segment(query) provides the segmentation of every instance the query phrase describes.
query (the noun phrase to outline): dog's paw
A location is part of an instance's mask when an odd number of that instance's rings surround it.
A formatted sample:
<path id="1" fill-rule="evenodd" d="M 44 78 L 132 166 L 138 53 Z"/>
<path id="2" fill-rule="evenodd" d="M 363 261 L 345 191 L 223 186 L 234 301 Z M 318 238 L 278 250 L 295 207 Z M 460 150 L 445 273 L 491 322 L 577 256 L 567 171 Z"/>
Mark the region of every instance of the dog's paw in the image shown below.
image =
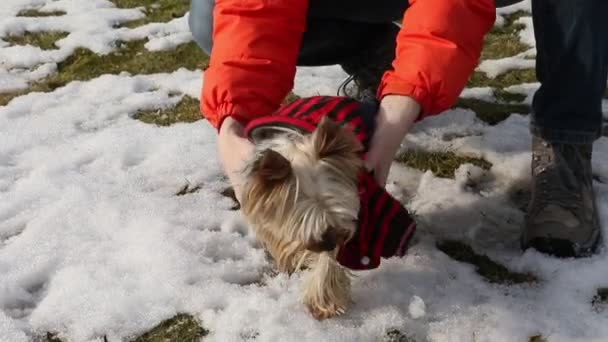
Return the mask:
<path id="1" fill-rule="evenodd" d="M 316 303 L 305 303 L 308 310 L 313 317 L 318 320 L 323 320 L 342 315 L 346 312 L 346 307 L 343 307 L 334 303 L 328 303 L 327 305 L 323 306 Z"/>
<path id="2" fill-rule="evenodd" d="M 304 303 L 313 317 L 320 320 L 338 316 L 344 313 L 351 300 L 351 294 L 350 273 L 336 262 L 330 254 L 327 253 L 317 254 L 317 259 L 310 265 L 311 269 L 307 272 L 303 282 L 304 293 L 303 298 Z"/>

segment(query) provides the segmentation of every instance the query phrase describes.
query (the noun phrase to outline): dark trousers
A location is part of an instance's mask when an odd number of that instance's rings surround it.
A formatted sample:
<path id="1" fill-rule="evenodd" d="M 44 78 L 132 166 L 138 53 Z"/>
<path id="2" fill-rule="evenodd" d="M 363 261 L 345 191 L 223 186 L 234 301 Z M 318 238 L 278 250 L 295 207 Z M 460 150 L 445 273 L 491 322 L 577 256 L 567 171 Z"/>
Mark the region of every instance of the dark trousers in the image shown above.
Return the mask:
<path id="1" fill-rule="evenodd" d="M 542 85 L 533 98 L 532 131 L 553 142 L 578 143 L 589 143 L 600 137 L 602 120 L 601 105 L 602 97 L 606 87 L 608 71 L 608 0 L 532 0 L 532 11 L 537 48 L 536 74 Z M 297 62 L 301 67 L 352 63 L 353 57 L 364 55 L 375 49 L 374 42 L 386 41 L 386 34 L 396 34 L 393 22 L 399 20 L 407 7 L 407 0 L 310 0 L 307 22 L 307 30 L 304 34 Z M 189 22 L 195 40 L 205 52 L 210 53 L 212 46 L 212 12 L 215 0 L 192 0 Z"/>

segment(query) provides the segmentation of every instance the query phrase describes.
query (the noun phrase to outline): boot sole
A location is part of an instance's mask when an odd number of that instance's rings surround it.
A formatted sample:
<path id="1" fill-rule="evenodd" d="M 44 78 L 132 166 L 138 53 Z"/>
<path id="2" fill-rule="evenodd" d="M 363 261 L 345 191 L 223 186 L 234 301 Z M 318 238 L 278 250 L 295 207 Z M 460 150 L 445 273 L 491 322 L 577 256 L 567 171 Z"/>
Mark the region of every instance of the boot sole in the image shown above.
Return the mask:
<path id="1" fill-rule="evenodd" d="M 602 240 L 601 232 L 600 234 L 599 230 L 590 246 L 575 246 L 571 241 L 560 239 L 556 239 L 544 237 L 535 238 L 531 239 L 527 242 L 524 240 L 523 235 L 520 241 L 522 250 L 527 250 L 528 248 L 532 248 L 544 254 L 560 258 L 580 258 L 591 257 L 596 254 Z"/>

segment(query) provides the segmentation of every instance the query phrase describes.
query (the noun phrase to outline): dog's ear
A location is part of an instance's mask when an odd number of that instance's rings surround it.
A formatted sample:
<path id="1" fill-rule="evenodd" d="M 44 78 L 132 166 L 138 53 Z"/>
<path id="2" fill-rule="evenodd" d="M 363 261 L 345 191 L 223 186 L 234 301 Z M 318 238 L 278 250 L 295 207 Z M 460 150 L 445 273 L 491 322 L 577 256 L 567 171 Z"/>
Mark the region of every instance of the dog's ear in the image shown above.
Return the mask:
<path id="1" fill-rule="evenodd" d="M 363 146 L 356 138 L 352 131 L 344 128 L 337 123 L 327 117 L 323 117 L 318 126 L 314 132 L 312 138 L 316 153 L 320 159 L 334 155 L 339 154 L 357 153 L 363 150 Z"/>
<path id="2" fill-rule="evenodd" d="M 264 150 L 260 157 L 254 163 L 252 169 L 252 173 L 264 183 L 267 184 L 279 182 L 284 180 L 290 177 L 292 173 L 292 169 L 289 161 L 279 153 L 271 149 Z"/>

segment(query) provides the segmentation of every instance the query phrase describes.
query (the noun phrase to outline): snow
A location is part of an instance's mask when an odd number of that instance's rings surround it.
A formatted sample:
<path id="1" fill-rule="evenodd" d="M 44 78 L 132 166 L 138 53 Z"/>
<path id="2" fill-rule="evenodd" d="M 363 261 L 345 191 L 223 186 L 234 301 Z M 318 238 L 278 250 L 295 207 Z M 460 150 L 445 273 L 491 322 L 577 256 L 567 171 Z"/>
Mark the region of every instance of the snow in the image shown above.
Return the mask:
<path id="1" fill-rule="evenodd" d="M 513 57 L 509 57 L 493 60 L 484 60 L 478 65 L 477 70 L 484 72 L 489 78 L 494 78 L 511 70 L 516 69 L 527 69 L 535 67 L 535 59 L 526 59 L 520 56 L 515 56 Z"/>
<path id="2" fill-rule="evenodd" d="M 426 314 L 426 307 L 424 302 L 421 298 L 417 296 L 413 296 L 409 305 L 409 312 L 412 318 L 417 319 L 421 318 L 422 317 Z"/>
<path id="3" fill-rule="evenodd" d="M 475 87 L 471 88 L 464 88 L 459 97 L 463 98 L 467 98 L 481 100 L 491 102 L 496 100 L 495 98 L 493 89 L 490 87 Z"/>
<path id="4" fill-rule="evenodd" d="M 534 94 L 538 89 L 540 87 L 540 83 L 536 82 L 532 83 L 524 83 L 507 87 L 504 90 L 511 93 L 525 95 L 526 97 L 522 102 L 531 106 Z"/>
<path id="5" fill-rule="evenodd" d="M 211 334 L 204 341 L 241 341 L 255 337 L 256 341 L 377 341 L 388 329 L 397 328 L 419 341 L 524 341 L 538 333 L 553 341 L 606 341 L 608 312 L 594 310 L 590 302 L 597 288 L 608 286 L 608 256 L 604 250 L 592 259 L 559 260 L 530 251 L 522 253 L 517 246 L 523 215 L 511 194 L 529 183 L 530 141 L 527 113 L 515 113 L 494 127 L 481 122 L 471 110 L 455 109 L 417 123 L 405 140 L 402 148 L 444 151 L 484 158 L 493 164 L 489 171 L 465 163 L 450 180 L 398 165 L 391 172 L 387 188 L 419 217 L 420 229 L 415 243 L 404 258 L 386 260 L 380 269 L 358 273 L 353 282 L 354 303 L 345 316 L 321 322 L 313 320 L 298 300 L 300 276 L 274 275 L 273 268 L 240 215 L 220 192 L 228 186 L 216 156 L 216 132 L 204 121 L 159 128 L 131 119 L 137 111 L 174 106 L 184 95 L 199 97 L 202 71 L 179 70 L 173 73 L 149 75 L 107 75 L 85 82 L 73 82 L 50 93 L 29 93 L 0 108 L 0 325 L 0 341 L 26 341 L 39 332 L 55 331 L 67 341 L 121 341 L 145 332 L 163 320 L 182 312 L 193 314 Z M 113 23 L 141 16 L 139 9 L 121 10 L 104 0 L 80 1 L 4 0 L 0 22 L 2 35 L 23 30 L 67 29 L 71 34 L 61 42 L 59 51 L 45 52 L 33 47 L 0 47 L 0 86 L 11 90 L 55 71 L 56 63 L 68 57 L 76 46 L 85 46 L 102 55 L 112 50 L 112 41 L 151 36 L 147 49 L 167 49 L 189 40 L 184 18 L 134 29 L 114 28 Z M 542 280 L 540 285 L 500 285 L 484 282 L 471 265 L 453 260 L 435 247 L 436 239 L 459 238 L 513 270 L 533 273 Z M 295 92 L 299 95 L 333 94 L 346 75 L 339 66 L 297 69 Z M 596 141 L 593 166 L 601 181 L 608 182 L 608 137 Z M 66 10 L 66 18 L 15 18 L 20 9 L 41 6 L 46 10 Z M 604 234 L 608 225 L 608 184 L 594 183 Z M 491 88 L 466 89 L 462 96 L 492 100 Z M 187 183 L 202 186 L 199 191 L 179 197 L 174 194 Z M 508 91 L 531 95 L 538 84 L 512 86 Z M 18 70 L 37 65 L 36 71 Z"/>
<path id="6" fill-rule="evenodd" d="M 120 24 L 146 17 L 141 8 L 125 9 L 115 8 L 114 4 L 107 0 L 90 0 L 86 1 L 64 0 L 49 1 L 19 0 L 10 0 L 7 4 L 3 3 L 0 14 L 0 46 L 6 45 L 2 38 L 12 35 L 19 35 L 25 32 L 59 31 L 68 32 L 68 36 L 55 42 L 59 49 L 43 50 L 32 45 L 18 46 L 5 46 L 0 49 L 0 76 L 11 75 L 10 81 L 0 80 L 0 92 L 26 88 L 29 83 L 45 77 L 51 70 L 46 66 L 46 73 L 41 71 L 34 73 L 27 71 L 40 65 L 49 65 L 53 68 L 71 55 L 78 48 L 86 48 L 98 54 L 107 54 L 115 50 L 117 41 L 128 41 L 148 39 L 145 48 L 151 51 L 173 49 L 177 45 L 191 41 L 192 37 L 187 24 L 188 12 L 182 17 L 174 19 L 166 23 L 152 23 L 134 28 L 120 27 Z M 22 9 L 38 8 L 41 12 L 64 11 L 66 15 L 43 17 L 17 17 L 16 14 Z"/>

